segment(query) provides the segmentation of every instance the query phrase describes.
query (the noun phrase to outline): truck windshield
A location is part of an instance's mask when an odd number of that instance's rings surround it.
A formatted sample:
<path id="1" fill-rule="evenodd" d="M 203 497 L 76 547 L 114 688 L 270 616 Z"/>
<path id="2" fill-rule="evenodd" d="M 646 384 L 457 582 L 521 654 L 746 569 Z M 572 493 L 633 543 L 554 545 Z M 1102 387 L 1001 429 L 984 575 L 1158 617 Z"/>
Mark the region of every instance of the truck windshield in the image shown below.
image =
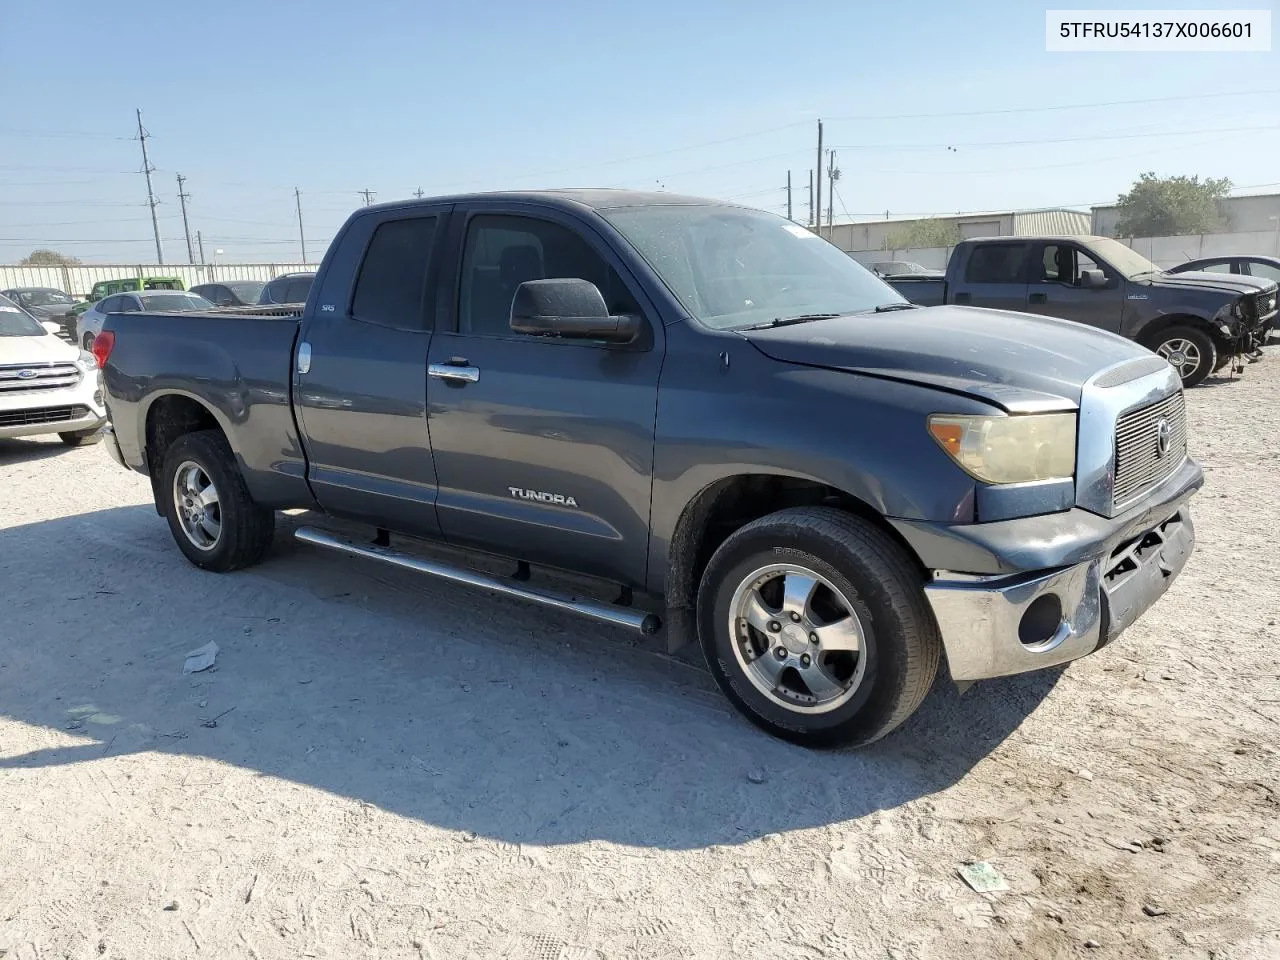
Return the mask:
<path id="1" fill-rule="evenodd" d="M 1088 242 L 1088 247 L 1093 250 L 1104 260 L 1129 279 L 1145 274 L 1162 272 L 1161 268 L 1129 247 L 1116 240 L 1108 238 L 1098 238 Z"/>
<path id="2" fill-rule="evenodd" d="M 693 318 L 713 329 L 737 329 L 793 318 L 866 312 L 888 304 L 906 303 L 901 295 L 840 250 L 802 226 L 765 212 L 725 206 L 675 204 L 604 209 L 600 211 L 650 264 Z"/>
<path id="3" fill-rule="evenodd" d="M 41 336 L 46 333 L 45 329 L 36 321 L 5 298 L 0 297 L 0 337 L 18 337 Z"/>

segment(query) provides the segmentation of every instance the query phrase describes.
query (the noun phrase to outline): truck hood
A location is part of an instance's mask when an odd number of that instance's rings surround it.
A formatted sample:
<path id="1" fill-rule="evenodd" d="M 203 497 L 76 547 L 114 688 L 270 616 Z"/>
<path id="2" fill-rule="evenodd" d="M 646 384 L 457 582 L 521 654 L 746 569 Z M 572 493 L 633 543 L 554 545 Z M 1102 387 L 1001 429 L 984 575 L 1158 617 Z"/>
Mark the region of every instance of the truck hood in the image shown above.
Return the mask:
<path id="1" fill-rule="evenodd" d="M 1070 409 L 1078 405 L 1084 382 L 1102 369 L 1130 359 L 1153 357 L 1149 351 L 1124 338 L 1074 322 L 1015 312 L 956 306 L 942 306 L 873 314 L 858 314 L 770 329 L 742 333 L 763 354 L 780 361 L 847 371 L 933 387 L 981 399 L 1010 411 Z"/>
<path id="2" fill-rule="evenodd" d="M 14 337 L 0 336 L 0 365 L 19 364 L 41 364 L 55 362 L 68 362 L 76 360 L 80 351 L 52 335 L 44 335 Z"/>
<path id="3" fill-rule="evenodd" d="M 1188 272 L 1186 273 L 1165 273 L 1135 281 L 1134 285 L 1149 285 L 1161 287 L 1214 291 L 1242 295 L 1257 293 L 1275 286 L 1275 281 L 1264 278 L 1245 275 L 1225 274 L 1209 272 Z"/>

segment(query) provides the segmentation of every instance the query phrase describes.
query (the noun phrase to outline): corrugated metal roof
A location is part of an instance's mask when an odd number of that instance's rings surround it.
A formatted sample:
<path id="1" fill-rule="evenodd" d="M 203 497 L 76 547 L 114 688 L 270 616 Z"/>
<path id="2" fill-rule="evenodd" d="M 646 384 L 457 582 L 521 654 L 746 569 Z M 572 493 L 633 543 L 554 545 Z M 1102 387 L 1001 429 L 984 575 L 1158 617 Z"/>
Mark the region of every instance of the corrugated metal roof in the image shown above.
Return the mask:
<path id="1" fill-rule="evenodd" d="M 1089 232 L 1090 213 L 1063 208 L 1040 208 L 1042 209 L 947 212 L 896 217 L 863 219 L 848 221 L 837 221 L 834 226 L 853 226 L 858 227 L 888 224 L 897 225 L 917 222 L 921 220 L 934 219 L 959 222 L 974 220 L 980 221 L 1009 216 L 1015 217 L 1036 216 L 1042 214 L 1062 213 L 1082 218 L 1079 222 L 1084 224 L 1084 229 L 1073 229 L 1061 232 L 1072 234 Z M 1072 219 L 1073 224 L 1078 222 Z"/>
<path id="2" fill-rule="evenodd" d="M 1054 235 L 1059 236 L 1086 234 L 1091 233 L 1091 217 L 1089 213 L 1065 209 L 1047 209 L 1034 211 L 1015 212 L 1013 219 L 1014 236 Z"/>

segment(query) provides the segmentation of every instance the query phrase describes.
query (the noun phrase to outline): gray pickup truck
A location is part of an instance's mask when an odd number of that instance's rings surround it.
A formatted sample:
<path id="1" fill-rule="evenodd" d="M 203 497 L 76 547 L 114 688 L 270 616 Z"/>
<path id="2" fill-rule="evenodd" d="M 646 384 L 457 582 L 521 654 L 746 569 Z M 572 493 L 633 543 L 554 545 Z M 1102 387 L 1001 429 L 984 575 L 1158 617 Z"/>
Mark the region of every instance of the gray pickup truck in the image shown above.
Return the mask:
<path id="1" fill-rule="evenodd" d="M 1191 553 L 1195 536 L 1188 504 L 1203 475 L 1189 456 L 1181 383 L 1169 363 L 1126 339 L 1066 321 L 956 307 L 917 308 L 829 243 L 777 216 L 721 203 L 656 194 L 590 190 L 464 196 L 369 207 L 352 214 L 330 247 L 301 316 L 113 314 L 96 340 L 113 428 L 107 447 L 120 463 L 150 476 L 156 506 L 189 561 L 222 572 L 259 562 L 272 543 L 275 509 L 306 508 L 369 524 L 370 538 L 358 543 L 306 525 L 294 535 L 311 544 L 567 610 L 650 634 L 665 628 L 671 649 L 696 640 L 720 688 L 749 719 L 774 734 L 809 745 L 868 744 L 902 723 L 924 699 L 943 655 L 959 683 L 1063 664 L 1108 644 L 1164 593 Z M 511 560 L 511 576 L 496 576 L 424 556 L 419 537 Z M 577 597 L 530 580 L 531 564 L 593 577 L 604 599 Z"/>
<path id="2" fill-rule="evenodd" d="M 911 302 L 927 306 L 955 304 L 1035 313 L 1084 323 L 1134 339 L 1166 359 L 1177 369 L 1185 386 L 1193 386 L 1230 364 L 1238 371 L 1242 355 L 1257 360 L 1277 312 L 1277 283 L 1266 278 L 1214 273 L 1168 273 L 1117 240 L 1099 237 L 1073 236 L 1065 237 L 994 237 L 961 241 L 952 252 L 944 278 L 892 277 L 888 282 Z"/>

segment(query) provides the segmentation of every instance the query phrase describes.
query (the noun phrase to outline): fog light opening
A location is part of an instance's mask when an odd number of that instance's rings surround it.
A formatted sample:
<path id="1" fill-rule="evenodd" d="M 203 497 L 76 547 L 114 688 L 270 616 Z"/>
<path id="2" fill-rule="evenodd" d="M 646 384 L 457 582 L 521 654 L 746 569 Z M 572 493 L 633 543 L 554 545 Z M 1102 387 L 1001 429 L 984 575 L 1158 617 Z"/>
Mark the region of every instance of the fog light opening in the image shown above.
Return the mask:
<path id="1" fill-rule="evenodd" d="M 1063 620 L 1062 604 L 1059 595 L 1052 593 L 1048 593 L 1039 597 L 1028 606 L 1019 622 L 1019 639 L 1022 644 L 1029 647 L 1045 643 L 1055 636 Z"/>

